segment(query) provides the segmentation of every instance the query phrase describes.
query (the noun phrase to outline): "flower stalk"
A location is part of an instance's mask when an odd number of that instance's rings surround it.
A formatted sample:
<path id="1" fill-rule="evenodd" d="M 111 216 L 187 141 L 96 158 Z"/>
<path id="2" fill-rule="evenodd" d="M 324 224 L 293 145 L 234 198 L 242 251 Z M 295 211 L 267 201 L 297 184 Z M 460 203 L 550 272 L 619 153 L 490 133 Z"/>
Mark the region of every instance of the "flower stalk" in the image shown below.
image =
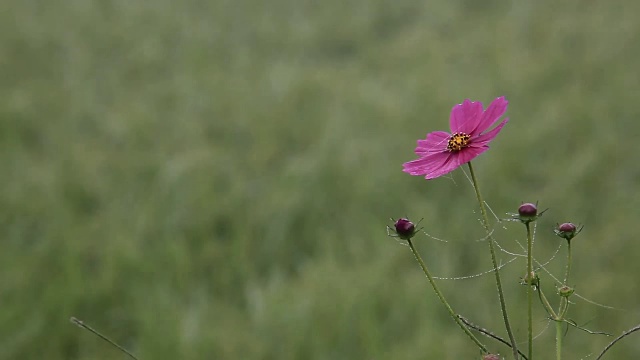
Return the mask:
<path id="1" fill-rule="evenodd" d="M 530 221 L 525 223 L 527 234 L 527 277 L 529 278 L 529 282 L 527 288 L 527 313 L 528 327 L 527 331 L 528 335 L 528 358 L 531 360 L 533 359 L 533 324 L 532 314 L 533 300 L 533 283 L 535 276 L 533 273 L 532 262 L 533 257 L 532 255 L 533 235 L 531 230 Z"/>
<path id="2" fill-rule="evenodd" d="M 509 321 L 504 293 L 502 287 L 498 265 L 497 263 L 494 241 L 492 234 L 485 205 L 481 195 L 476 177 L 471 162 L 468 162 L 468 166 L 470 173 L 473 185 L 482 215 L 482 221 L 489 240 L 489 246 L 495 278 L 497 291 L 498 291 L 502 315 L 506 330 L 510 341 L 512 345 L 512 352 L 514 360 L 518 360 L 518 353 L 517 344 L 512 330 Z"/>
<path id="3" fill-rule="evenodd" d="M 571 241 L 567 241 L 568 245 L 567 256 L 567 260 L 565 274 L 564 278 L 563 285 L 568 285 L 568 281 L 570 272 L 572 259 L 571 246 Z"/>
<path id="4" fill-rule="evenodd" d="M 426 265 L 417 251 L 411 239 L 407 239 L 408 244 L 411 250 L 432 287 L 437 296 L 442 303 L 445 307 L 452 318 L 475 344 L 479 347 L 483 354 L 487 354 L 488 350 L 477 338 L 463 323 L 454 311 L 450 304 L 446 300 L 444 296 L 438 287 L 434 279 L 430 273 Z"/>
<path id="5" fill-rule="evenodd" d="M 562 322 L 557 320 L 556 321 L 556 360 L 561 360 L 562 356 L 562 327 Z"/>

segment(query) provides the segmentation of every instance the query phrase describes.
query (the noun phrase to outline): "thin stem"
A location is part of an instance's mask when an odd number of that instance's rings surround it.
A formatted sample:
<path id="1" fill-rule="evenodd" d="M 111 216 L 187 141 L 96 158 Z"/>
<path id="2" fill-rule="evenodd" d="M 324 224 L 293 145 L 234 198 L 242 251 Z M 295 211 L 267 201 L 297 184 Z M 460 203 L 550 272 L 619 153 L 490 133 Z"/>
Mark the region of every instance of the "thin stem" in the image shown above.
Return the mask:
<path id="1" fill-rule="evenodd" d="M 472 323 L 467 319 L 460 315 L 457 315 L 467 326 L 481 333 L 486 336 L 494 339 L 500 342 L 509 347 L 513 347 L 512 346 L 509 342 L 494 334 L 488 330 L 481 327 L 477 325 Z M 525 360 L 528 360 L 527 356 L 519 350 L 518 351 L 519 355 Z"/>
<path id="2" fill-rule="evenodd" d="M 571 253 L 571 242 L 567 240 L 568 244 L 567 261 L 565 274 L 564 278 L 563 285 L 568 285 L 568 280 L 570 272 L 571 266 L 571 262 L 572 258 Z"/>
<path id="3" fill-rule="evenodd" d="M 540 300 L 543 305 L 543 306 L 549 315 L 553 320 L 558 320 L 559 318 L 555 312 L 554 312 L 552 307 L 545 295 L 543 293 L 541 288 L 539 284 L 538 285 L 537 289 L 539 296 Z"/>
<path id="4" fill-rule="evenodd" d="M 489 241 L 489 245 L 496 283 L 503 319 L 510 343 L 512 344 L 512 353 L 515 360 L 518 360 L 518 351 L 514 335 L 509 322 L 504 294 L 502 289 L 501 280 L 496 258 L 494 241 L 489 224 L 486 208 L 479 189 L 478 184 L 471 162 L 468 162 L 469 169 L 477 199 L 478 200 L 483 218 L 483 222 Z"/>
<path id="5" fill-rule="evenodd" d="M 99 332 L 75 317 L 70 317 L 70 321 L 78 326 L 87 330 L 118 349 L 133 359 L 138 360 L 136 357 L 124 348 L 113 341 Z"/>
<path id="6" fill-rule="evenodd" d="M 417 251 L 414 246 L 411 240 L 407 240 L 407 241 L 410 248 L 415 257 L 418 262 L 424 273 L 428 279 L 434 291 L 453 319 L 460 327 L 471 339 L 481 350 L 484 353 L 488 353 L 487 349 L 477 338 L 463 323 L 456 314 L 453 309 L 446 300 L 444 296 L 437 286 L 435 281 L 429 271 L 426 265 Z"/>
<path id="7" fill-rule="evenodd" d="M 564 320 L 566 314 L 569 306 L 569 302 L 567 297 L 561 296 L 559 305 L 558 314 L 559 320 Z M 568 242 L 567 261 L 565 273 L 563 282 L 562 287 L 568 286 L 567 284 L 570 272 L 571 264 L 571 243 L 569 240 Z"/>
<path id="8" fill-rule="evenodd" d="M 556 325 L 556 360 L 561 360 L 562 339 L 562 332 L 563 334 L 562 327 L 562 321 L 555 321 Z"/>
<path id="9" fill-rule="evenodd" d="M 608 350 L 619 341 L 625 337 L 636 331 L 640 330 L 640 325 L 638 325 L 626 331 L 621 335 L 608 344 L 600 354 L 595 360 L 597 360 L 601 359 Z"/>
<path id="10" fill-rule="evenodd" d="M 527 289 L 527 298 L 528 302 L 527 304 L 528 326 L 528 358 L 532 360 L 533 352 L 533 323 L 532 319 L 533 295 L 533 287 L 532 282 L 534 281 L 534 277 L 532 265 L 532 252 L 533 236 L 530 225 L 530 222 L 526 222 L 525 224 L 527 232 L 527 242 L 528 246 L 527 253 L 527 278 L 529 279 L 529 283 Z"/>
<path id="11" fill-rule="evenodd" d="M 560 302 L 558 313 L 558 320 L 564 320 L 566 314 L 568 309 L 569 303 L 568 298 L 564 297 L 561 297 Z"/>
<path id="12" fill-rule="evenodd" d="M 556 360 L 561 360 L 562 336 L 562 322 L 561 317 L 554 312 L 549 302 L 546 297 L 543 293 L 539 283 L 537 289 L 541 301 L 544 307 L 547 311 L 551 318 L 556 324 Z M 562 299 L 567 299 L 563 297 Z M 561 309 L 558 310 L 561 311 Z"/>

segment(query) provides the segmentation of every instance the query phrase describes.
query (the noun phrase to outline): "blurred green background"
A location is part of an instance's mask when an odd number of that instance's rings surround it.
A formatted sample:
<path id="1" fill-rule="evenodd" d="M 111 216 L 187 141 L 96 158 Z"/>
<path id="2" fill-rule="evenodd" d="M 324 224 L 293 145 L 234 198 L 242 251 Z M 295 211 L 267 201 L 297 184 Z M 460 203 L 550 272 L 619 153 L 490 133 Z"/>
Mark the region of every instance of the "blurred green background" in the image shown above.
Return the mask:
<path id="1" fill-rule="evenodd" d="M 125 357 L 94 336 L 67 321 L 75 315 L 145 359 L 476 359 L 479 353 L 445 313 L 407 248 L 385 235 L 389 217 L 423 218 L 424 230 L 448 243 L 421 236 L 415 241 L 435 276 L 465 276 L 489 270 L 491 265 L 471 186 L 459 169 L 450 177 L 429 181 L 403 173 L 401 164 L 414 158 L 415 141 L 430 131 L 447 130 L 450 107 L 466 98 L 488 102 L 504 94 L 510 102 L 510 121 L 488 151 L 474 162 L 484 196 L 499 218 L 525 201 L 540 201 L 540 208 L 551 208 L 538 223 L 536 257 L 549 259 L 560 242 L 550 231 L 556 222 L 572 221 L 586 226 L 575 242 L 573 284 L 584 298 L 623 310 L 606 309 L 575 297 L 569 316 L 584 327 L 616 334 L 640 322 L 638 240 L 640 120 L 640 3 L 635 1 L 525 1 L 301 0 L 169 1 L 25 0 L 0 3 L 0 203 L 2 234 L 0 253 L 0 359 L 121 359 Z M 440 283 L 457 312 L 504 337 L 492 275 Z M 525 288 L 517 284 L 526 264 L 520 259 L 503 269 L 503 280 L 517 339 L 526 340 Z M 565 340 L 565 359 L 593 358 L 611 339 L 570 329 Z M 536 306 L 537 358 L 552 358 L 554 331 Z M 518 253 L 525 234 L 520 224 L 497 224 L 496 237 L 505 249 Z M 640 356 L 637 334 L 615 346 L 606 359 L 631 359 Z M 560 277 L 565 248 L 547 268 Z M 542 271 L 543 286 L 556 304 L 553 280 Z M 483 337 L 492 350 L 507 355 L 509 349 Z M 512 258 L 501 252 L 501 262 Z"/>

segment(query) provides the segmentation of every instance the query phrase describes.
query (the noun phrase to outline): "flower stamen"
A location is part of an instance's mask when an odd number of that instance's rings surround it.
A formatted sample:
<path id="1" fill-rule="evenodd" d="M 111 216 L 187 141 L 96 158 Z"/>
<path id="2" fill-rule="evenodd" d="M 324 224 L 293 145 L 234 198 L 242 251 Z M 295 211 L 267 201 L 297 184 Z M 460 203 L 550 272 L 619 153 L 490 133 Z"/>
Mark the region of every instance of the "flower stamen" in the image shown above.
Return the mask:
<path id="1" fill-rule="evenodd" d="M 459 151 L 468 146 L 470 138 L 470 135 L 469 135 L 465 133 L 456 133 L 452 134 L 448 141 L 447 150 L 451 152 L 455 152 Z"/>

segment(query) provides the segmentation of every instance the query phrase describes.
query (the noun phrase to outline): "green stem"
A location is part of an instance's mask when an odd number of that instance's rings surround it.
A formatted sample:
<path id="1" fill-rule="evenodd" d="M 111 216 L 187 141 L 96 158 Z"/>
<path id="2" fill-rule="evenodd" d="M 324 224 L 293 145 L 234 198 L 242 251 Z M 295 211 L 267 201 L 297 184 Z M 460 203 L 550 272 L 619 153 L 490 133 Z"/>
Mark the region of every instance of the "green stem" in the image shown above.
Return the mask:
<path id="1" fill-rule="evenodd" d="M 568 298 L 564 297 L 561 297 L 560 302 L 558 313 L 559 320 L 563 320 L 568 310 L 569 304 Z M 571 264 L 571 243 L 572 242 L 568 241 L 568 245 L 567 260 L 566 269 L 563 284 L 562 286 L 568 286 L 567 284 L 570 272 Z"/>
<path id="2" fill-rule="evenodd" d="M 494 241 L 489 224 L 487 212 L 479 190 L 478 184 L 471 162 L 468 162 L 469 169 L 477 199 L 478 200 L 483 218 L 483 223 L 489 239 L 489 245 L 496 283 L 497 290 L 499 295 L 500 304 L 504 323 L 512 346 L 512 353 L 515 360 L 518 360 L 518 354 L 517 345 L 509 322 L 504 294 L 502 289 L 501 280 L 496 258 Z"/>
<path id="3" fill-rule="evenodd" d="M 446 300 L 443 295 L 429 271 L 426 265 L 417 251 L 414 246 L 411 240 L 407 240 L 407 241 L 410 248 L 415 257 L 439 299 L 448 311 L 450 316 L 481 350 L 484 353 L 488 353 L 487 349 L 477 338 L 463 323 L 456 314 L 453 309 Z"/>
<path id="4" fill-rule="evenodd" d="M 558 320 L 564 320 L 566 314 L 568 309 L 568 305 L 569 303 L 567 298 L 565 297 L 561 297 L 560 302 L 558 313 Z"/>
<path id="5" fill-rule="evenodd" d="M 107 337 L 75 317 L 70 317 L 70 321 L 76 325 L 92 333 L 108 343 L 133 359 L 138 360 L 134 355 L 121 346 Z"/>
<path id="6" fill-rule="evenodd" d="M 562 322 L 560 321 L 556 321 L 556 360 L 561 360 L 562 339 Z"/>
<path id="7" fill-rule="evenodd" d="M 547 311 L 551 318 L 556 324 L 556 359 L 561 360 L 562 335 L 562 322 L 561 317 L 554 312 L 549 302 L 546 297 L 543 293 L 540 286 L 538 284 L 537 290 L 541 301 L 544 307 Z"/>
<path id="8" fill-rule="evenodd" d="M 568 241 L 568 246 L 567 259 L 566 270 L 564 278 L 563 285 L 568 285 L 568 281 L 571 267 L 571 262 L 572 258 L 571 253 L 571 243 L 572 242 Z"/>
<path id="9" fill-rule="evenodd" d="M 527 238 L 527 278 L 529 279 L 529 283 L 527 289 L 528 309 L 527 307 L 528 323 L 528 356 L 529 360 L 533 360 L 533 323 L 532 318 L 533 296 L 533 287 L 532 282 L 534 281 L 534 277 L 532 265 L 532 251 L 533 237 L 530 225 L 530 222 L 526 222 Z"/>
<path id="10" fill-rule="evenodd" d="M 537 288 L 537 289 L 541 303 L 543 304 L 543 306 L 549 315 L 553 320 L 557 320 L 559 318 L 558 317 L 551 306 L 551 305 L 546 297 L 543 293 L 541 288 L 539 284 Z"/>

